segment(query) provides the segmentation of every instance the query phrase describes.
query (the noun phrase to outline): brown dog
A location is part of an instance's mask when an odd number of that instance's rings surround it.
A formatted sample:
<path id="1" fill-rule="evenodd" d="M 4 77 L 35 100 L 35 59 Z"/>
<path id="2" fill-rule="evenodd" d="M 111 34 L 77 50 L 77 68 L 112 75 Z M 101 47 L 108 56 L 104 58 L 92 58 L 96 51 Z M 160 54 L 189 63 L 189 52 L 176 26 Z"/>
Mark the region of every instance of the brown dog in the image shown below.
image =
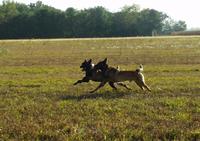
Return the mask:
<path id="1" fill-rule="evenodd" d="M 151 90 L 145 83 L 144 77 L 142 73 L 143 69 L 143 67 L 141 64 L 139 68 L 134 71 L 118 71 L 114 68 L 108 67 L 107 62 L 107 57 L 106 59 L 100 62 L 94 66 L 94 69 L 95 71 L 98 70 L 102 71 L 103 74 L 105 79 L 100 84 L 97 88 L 90 92 L 94 92 L 96 91 L 100 88 L 104 86 L 108 81 L 114 83 L 114 82 L 131 81 L 135 81 L 135 82 L 143 91 L 145 87 L 148 91 L 152 91 Z"/>

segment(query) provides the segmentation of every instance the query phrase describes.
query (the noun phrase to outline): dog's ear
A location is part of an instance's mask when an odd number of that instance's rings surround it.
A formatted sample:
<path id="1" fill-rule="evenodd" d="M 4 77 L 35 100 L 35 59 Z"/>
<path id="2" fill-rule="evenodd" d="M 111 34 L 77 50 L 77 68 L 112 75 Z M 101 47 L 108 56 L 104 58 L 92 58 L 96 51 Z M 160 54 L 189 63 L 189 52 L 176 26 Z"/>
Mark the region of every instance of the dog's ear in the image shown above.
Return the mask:
<path id="1" fill-rule="evenodd" d="M 105 58 L 103 62 L 106 63 L 107 63 L 107 58 Z"/>
<path id="2" fill-rule="evenodd" d="M 92 61 L 92 59 L 89 59 L 88 63 L 91 63 Z"/>

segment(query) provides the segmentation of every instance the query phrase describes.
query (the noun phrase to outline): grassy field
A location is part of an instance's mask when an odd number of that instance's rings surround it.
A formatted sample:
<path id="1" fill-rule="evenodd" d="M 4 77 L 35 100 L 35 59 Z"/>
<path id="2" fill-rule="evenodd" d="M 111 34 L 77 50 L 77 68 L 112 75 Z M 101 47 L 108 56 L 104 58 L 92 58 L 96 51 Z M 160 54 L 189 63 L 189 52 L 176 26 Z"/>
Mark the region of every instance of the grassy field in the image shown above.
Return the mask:
<path id="1" fill-rule="evenodd" d="M 49 140 L 68 141 L 81 140 L 147 140 L 200 140 L 200 37 L 171 37 L 149 38 L 123 38 L 66 40 L 62 39 L 54 40 L 14 40 L 0 41 L 0 140 L 30 140 Z M 119 65 L 122 70 L 134 70 L 140 63 L 144 64 L 144 73 L 146 82 L 151 88 L 153 92 L 141 91 L 134 83 L 126 82 L 132 89 L 131 91 L 118 87 L 117 91 L 113 90 L 107 85 L 95 93 L 91 94 L 88 92 L 98 86 L 97 82 L 84 83 L 76 86 L 72 86 L 75 81 L 82 78 L 84 74 L 81 71 L 79 67 L 83 60 L 87 58 L 92 58 L 94 63 L 105 58 L 108 57 L 110 66 L 115 66 Z"/>

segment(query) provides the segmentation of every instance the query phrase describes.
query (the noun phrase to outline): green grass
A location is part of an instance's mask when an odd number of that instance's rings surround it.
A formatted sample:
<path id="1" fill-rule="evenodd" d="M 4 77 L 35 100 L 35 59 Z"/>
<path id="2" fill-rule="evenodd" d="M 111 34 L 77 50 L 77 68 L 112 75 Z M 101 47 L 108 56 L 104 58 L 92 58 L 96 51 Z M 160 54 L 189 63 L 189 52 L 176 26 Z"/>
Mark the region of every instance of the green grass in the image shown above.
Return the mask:
<path id="1" fill-rule="evenodd" d="M 200 37 L 171 37 L 149 38 L 123 38 L 67 40 L 63 39 L 57 40 L 0 40 L 0 140 L 103 140 L 200 140 L 200 65 Z M 87 58 L 92 58 L 94 63 L 105 58 L 108 57 L 109 64 L 113 66 L 120 65 L 121 70 L 134 70 L 140 63 L 144 64 L 144 73 L 146 82 L 151 88 L 153 92 L 142 91 L 132 82 L 125 82 L 132 88 L 131 92 L 119 86 L 117 91 L 113 90 L 107 85 L 95 93 L 91 94 L 88 92 L 97 87 L 98 83 L 94 82 L 86 83 L 75 86 L 72 85 L 76 80 L 80 79 L 84 76 L 79 67 L 83 60 Z"/>

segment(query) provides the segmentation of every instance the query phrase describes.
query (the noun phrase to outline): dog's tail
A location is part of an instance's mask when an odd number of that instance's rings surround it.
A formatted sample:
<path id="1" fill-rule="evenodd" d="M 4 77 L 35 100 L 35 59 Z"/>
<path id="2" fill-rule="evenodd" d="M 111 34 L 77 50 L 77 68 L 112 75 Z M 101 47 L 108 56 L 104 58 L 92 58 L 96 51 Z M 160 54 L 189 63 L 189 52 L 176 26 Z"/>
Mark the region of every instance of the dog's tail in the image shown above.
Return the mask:
<path id="1" fill-rule="evenodd" d="M 143 70 L 143 65 L 141 64 L 140 63 L 139 68 L 136 69 L 137 72 L 142 72 Z"/>

